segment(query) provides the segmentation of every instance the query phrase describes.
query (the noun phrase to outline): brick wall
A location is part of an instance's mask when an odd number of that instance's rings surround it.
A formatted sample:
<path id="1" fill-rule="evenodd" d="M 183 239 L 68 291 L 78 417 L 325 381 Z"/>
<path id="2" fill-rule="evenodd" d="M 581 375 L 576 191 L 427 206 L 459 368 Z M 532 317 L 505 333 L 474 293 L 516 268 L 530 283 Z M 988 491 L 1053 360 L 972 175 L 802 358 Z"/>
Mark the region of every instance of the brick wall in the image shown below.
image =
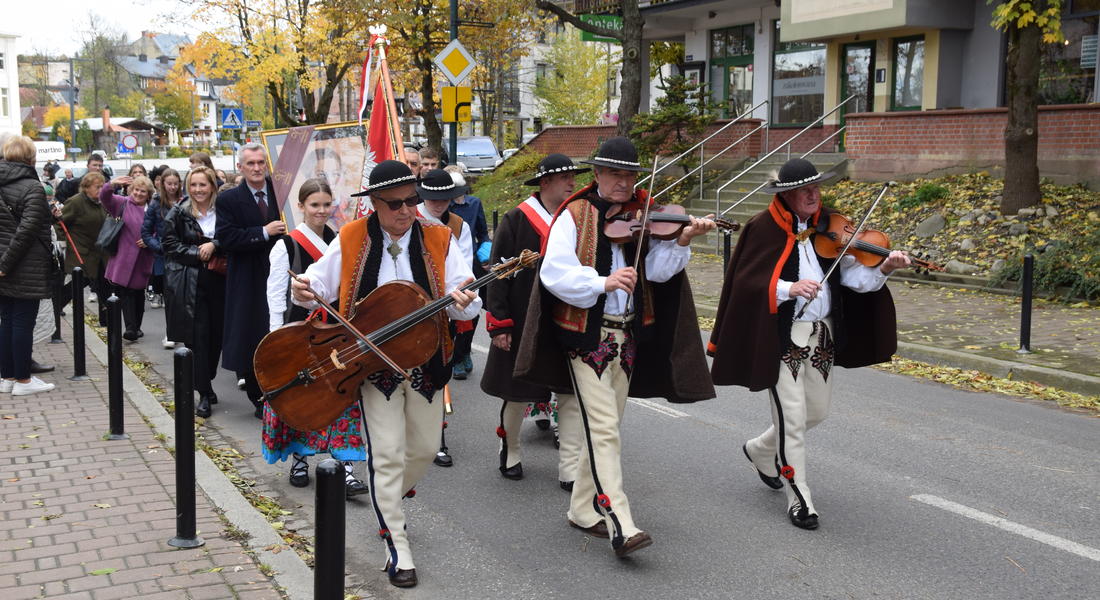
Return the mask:
<path id="1" fill-rule="evenodd" d="M 850 163 L 849 172 L 856 179 L 877 180 L 920 176 L 977 169 L 1004 170 L 1004 147 L 1003 134 L 1007 119 L 1007 108 L 979 109 L 882 113 L 861 113 L 847 115 L 846 148 Z M 1065 105 L 1039 107 L 1039 166 L 1041 175 L 1063 182 L 1083 182 L 1100 185 L 1100 105 Z"/>

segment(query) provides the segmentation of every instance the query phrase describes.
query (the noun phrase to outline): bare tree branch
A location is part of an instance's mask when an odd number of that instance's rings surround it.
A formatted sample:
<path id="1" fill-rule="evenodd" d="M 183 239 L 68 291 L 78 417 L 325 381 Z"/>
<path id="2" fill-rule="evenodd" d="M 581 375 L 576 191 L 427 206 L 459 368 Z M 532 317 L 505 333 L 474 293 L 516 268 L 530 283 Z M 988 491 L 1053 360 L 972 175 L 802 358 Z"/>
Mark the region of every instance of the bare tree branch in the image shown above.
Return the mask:
<path id="1" fill-rule="evenodd" d="M 582 21 L 578 16 L 574 15 L 558 5 L 548 0 L 535 0 L 535 7 L 541 10 L 554 14 L 561 21 L 569 24 L 583 31 L 600 36 L 612 38 L 622 42 L 624 41 L 624 36 L 622 32 L 598 26 Z"/>

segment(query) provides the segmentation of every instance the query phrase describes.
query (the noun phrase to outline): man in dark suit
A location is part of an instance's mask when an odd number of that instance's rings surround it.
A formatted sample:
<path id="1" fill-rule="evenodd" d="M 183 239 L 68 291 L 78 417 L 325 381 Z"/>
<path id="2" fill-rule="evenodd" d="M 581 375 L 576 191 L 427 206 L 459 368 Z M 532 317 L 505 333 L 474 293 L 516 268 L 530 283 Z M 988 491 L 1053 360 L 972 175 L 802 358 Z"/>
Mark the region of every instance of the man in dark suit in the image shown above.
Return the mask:
<path id="1" fill-rule="evenodd" d="M 255 417 L 262 418 L 262 393 L 256 381 L 253 366 L 253 353 L 268 329 L 268 310 L 266 296 L 266 281 L 269 269 L 269 255 L 271 248 L 287 230 L 281 219 L 268 169 L 265 149 L 258 143 L 250 143 L 241 147 L 238 153 L 238 167 L 243 179 L 240 185 L 219 195 L 216 202 L 216 242 L 228 255 L 227 290 L 232 290 L 226 296 L 222 365 L 244 379 L 248 397 L 255 407 Z"/>

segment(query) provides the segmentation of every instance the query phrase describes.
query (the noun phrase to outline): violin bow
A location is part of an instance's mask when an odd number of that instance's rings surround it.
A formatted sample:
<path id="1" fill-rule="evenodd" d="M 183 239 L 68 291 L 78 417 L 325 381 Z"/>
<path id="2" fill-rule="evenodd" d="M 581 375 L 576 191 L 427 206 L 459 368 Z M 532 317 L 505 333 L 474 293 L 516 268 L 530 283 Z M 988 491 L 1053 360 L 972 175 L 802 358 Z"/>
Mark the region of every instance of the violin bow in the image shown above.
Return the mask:
<path id="1" fill-rule="evenodd" d="M 883 184 L 882 189 L 870 207 L 865 213 L 847 242 L 835 260 L 819 283 L 821 285 L 825 285 L 828 279 L 839 265 L 841 261 L 855 240 L 857 236 L 863 229 L 867 221 L 888 189 L 897 183 L 893 181 L 888 181 Z M 818 297 L 816 295 L 807 301 L 795 316 L 795 320 L 801 318 L 811 303 Z"/>
<path id="2" fill-rule="evenodd" d="M 652 193 L 659 156 L 659 154 L 655 153 L 648 187 L 646 191 L 646 197 L 643 209 L 638 239 L 633 263 L 633 267 L 637 273 L 640 263 L 645 229 L 649 214 L 650 205 L 652 202 Z M 626 310 L 629 313 L 632 309 L 633 294 L 629 294 L 627 299 Z M 637 281 L 635 285 L 639 285 Z"/>
<path id="3" fill-rule="evenodd" d="M 389 357 L 375 344 L 366 336 L 322 298 L 305 282 L 296 274 L 292 270 L 288 269 L 291 278 L 300 283 L 305 283 L 307 291 L 314 295 L 315 299 L 328 314 L 332 316 L 361 342 L 367 346 L 374 352 L 392 369 L 397 373 L 405 377 L 407 381 L 412 381 L 412 376 Z"/>

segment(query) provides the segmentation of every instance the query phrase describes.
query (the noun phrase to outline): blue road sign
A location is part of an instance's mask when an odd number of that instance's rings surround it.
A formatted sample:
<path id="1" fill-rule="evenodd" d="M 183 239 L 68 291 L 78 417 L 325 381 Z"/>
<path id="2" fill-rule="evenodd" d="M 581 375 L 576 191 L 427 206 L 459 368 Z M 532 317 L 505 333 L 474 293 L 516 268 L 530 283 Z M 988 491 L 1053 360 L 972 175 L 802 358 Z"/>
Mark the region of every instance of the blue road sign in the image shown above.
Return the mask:
<path id="1" fill-rule="evenodd" d="M 250 129 L 258 129 L 262 127 L 262 121 L 256 120 L 246 120 L 245 123 L 246 127 Z"/>
<path id="2" fill-rule="evenodd" d="M 117 147 L 117 154 L 129 154 L 134 152 L 133 150 L 126 147 L 122 142 L 118 142 Z"/>
<path id="3" fill-rule="evenodd" d="M 243 109 L 239 108 L 221 108 L 221 128 L 226 129 L 242 129 L 244 122 Z"/>

